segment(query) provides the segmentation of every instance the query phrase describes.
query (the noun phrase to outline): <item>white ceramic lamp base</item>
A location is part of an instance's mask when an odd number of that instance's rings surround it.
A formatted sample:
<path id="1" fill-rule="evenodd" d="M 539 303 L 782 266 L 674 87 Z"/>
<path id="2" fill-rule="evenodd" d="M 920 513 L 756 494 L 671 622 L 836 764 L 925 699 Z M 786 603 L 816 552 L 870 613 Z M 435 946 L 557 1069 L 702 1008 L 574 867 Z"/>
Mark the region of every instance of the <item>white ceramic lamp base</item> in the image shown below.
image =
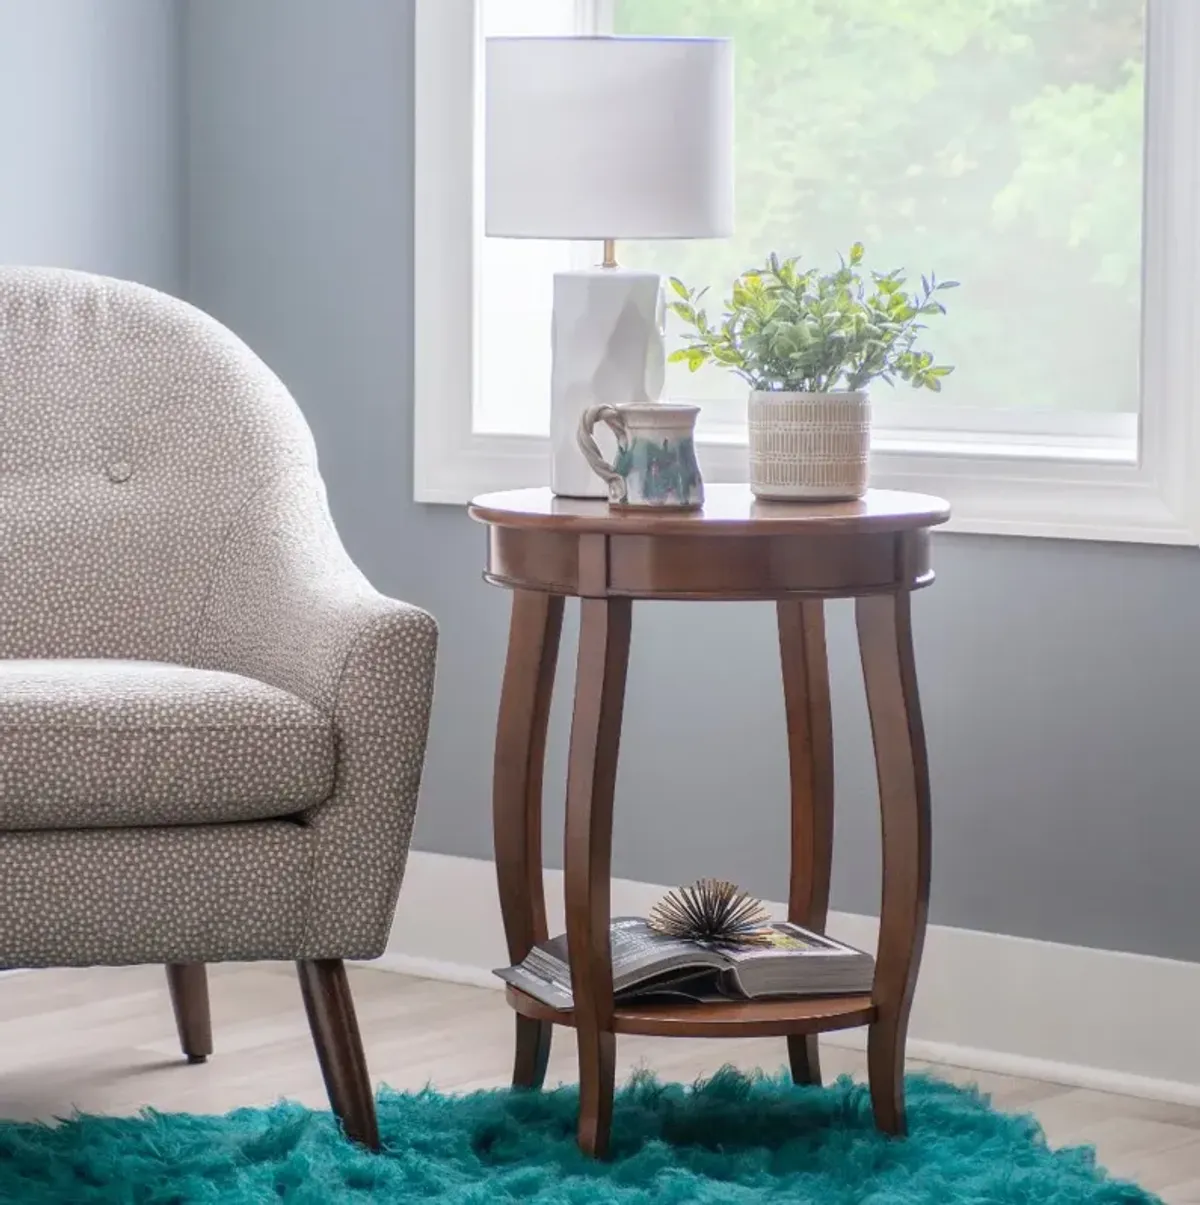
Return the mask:
<path id="1" fill-rule="evenodd" d="M 659 401 L 665 374 L 664 307 L 659 274 L 628 269 L 601 267 L 555 274 L 552 333 L 551 428 L 551 487 L 558 497 L 607 498 L 607 487 L 588 465 L 577 445 L 577 431 L 582 413 L 593 405 Z"/>

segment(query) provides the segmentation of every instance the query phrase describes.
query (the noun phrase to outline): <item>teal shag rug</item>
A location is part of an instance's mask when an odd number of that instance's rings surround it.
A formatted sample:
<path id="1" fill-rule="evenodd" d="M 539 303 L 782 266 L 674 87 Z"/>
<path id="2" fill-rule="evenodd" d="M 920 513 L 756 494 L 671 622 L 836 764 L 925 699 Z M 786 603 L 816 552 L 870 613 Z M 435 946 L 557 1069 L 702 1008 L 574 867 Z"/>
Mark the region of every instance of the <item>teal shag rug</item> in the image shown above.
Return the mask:
<path id="1" fill-rule="evenodd" d="M 867 1089 L 845 1077 L 829 1088 L 797 1088 L 782 1078 L 747 1077 L 727 1069 L 689 1089 L 638 1075 L 620 1092 L 615 1106 L 612 1161 L 597 1164 L 579 1155 L 574 1142 L 577 1090 L 566 1088 L 543 1092 L 488 1091 L 462 1097 L 382 1091 L 378 1103 L 385 1153 L 374 1157 L 344 1141 L 328 1115 L 288 1103 L 216 1116 L 148 1113 L 138 1118 L 75 1117 L 56 1126 L 0 1123 L 0 1200 L 6 1205 L 250 1203 L 435 1202 L 444 1205 L 485 1205 L 508 1201 L 552 1205 L 766 1205 L 1149 1205 L 1157 1199 L 1131 1184 L 1108 1179 L 1087 1147 L 1050 1152 L 1034 1119 L 1000 1114 L 979 1094 L 925 1076 L 908 1079 L 910 1134 L 904 1141 L 885 1138 L 873 1129 Z"/>

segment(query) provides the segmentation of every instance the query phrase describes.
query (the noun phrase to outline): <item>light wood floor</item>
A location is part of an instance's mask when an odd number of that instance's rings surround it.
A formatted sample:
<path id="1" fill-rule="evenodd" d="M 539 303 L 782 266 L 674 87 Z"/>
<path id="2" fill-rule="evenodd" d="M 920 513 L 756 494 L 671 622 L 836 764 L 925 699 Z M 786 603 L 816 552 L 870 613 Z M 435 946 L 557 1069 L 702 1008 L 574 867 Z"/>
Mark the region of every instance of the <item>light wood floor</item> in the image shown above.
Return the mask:
<path id="1" fill-rule="evenodd" d="M 216 1053 L 207 1065 L 189 1067 L 180 1060 L 163 973 L 159 968 L 39 971 L 0 977 L 0 1117 L 51 1119 L 78 1110 L 112 1114 L 133 1112 L 146 1105 L 169 1111 L 222 1112 L 238 1106 L 267 1104 L 281 1095 L 326 1108 L 293 970 L 282 964 L 212 967 L 210 975 Z M 504 1084 L 510 1068 L 511 1016 L 500 993 L 354 968 L 351 975 L 369 1062 L 375 1079 L 398 1088 L 418 1088 L 430 1083 L 448 1093 Z M 1053 1145 L 1095 1143 L 1104 1166 L 1161 1194 L 1168 1203 L 1200 1203 L 1200 1109 L 1145 1101 L 1033 1081 L 938 1066 L 934 1071 L 956 1081 L 979 1083 L 1001 1109 L 1036 1113 Z M 645 1064 L 668 1078 L 689 1080 L 726 1062 L 777 1069 L 783 1061 L 782 1043 L 770 1040 L 727 1042 L 625 1038 L 619 1041 L 618 1075 Z M 555 1082 L 575 1079 L 571 1034 L 557 1033 L 548 1080 Z M 826 1046 L 822 1056 L 826 1074 L 863 1073 L 862 1055 Z"/>

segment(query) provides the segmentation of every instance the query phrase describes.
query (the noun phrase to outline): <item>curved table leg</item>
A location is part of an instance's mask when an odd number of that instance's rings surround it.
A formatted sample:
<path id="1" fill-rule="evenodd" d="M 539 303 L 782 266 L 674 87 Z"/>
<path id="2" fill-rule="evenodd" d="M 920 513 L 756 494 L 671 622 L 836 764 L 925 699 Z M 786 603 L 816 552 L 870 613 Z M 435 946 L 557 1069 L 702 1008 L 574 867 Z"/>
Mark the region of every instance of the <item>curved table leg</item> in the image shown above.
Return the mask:
<path id="1" fill-rule="evenodd" d="M 547 933 L 542 864 L 541 806 L 545 743 L 564 609 L 563 597 L 527 591 L 514 592 L 510 632 L 497 729 L 493 782 L 494 845 L 500 898 L 510 962 L 519 962 Z M 553 1025 L 517 1015 L 513 1086 L 539 1089 L 544 1080 Z"/>
<path id="2" fill-rule="evenodd" d="M 824 603 L 820 600 L 785 600 L 776 603 L 787 729 L 791 803 L 791 862 L 788 919 L 816 932 L 824 932 L 828 909 L 833 838 L 834 792 L 833 738 L 824 621 Z M 791 1035 L 787 1038 L 792 1079 L 798 1084 L 821 1083 L 817 1035 Z"/>
<path id="3" fill-rule="evenodd" d="M 614 1086 L 613 992 L 609 924 L 613 802 L 631 627 L 630 599 L 582 599 L 576 687 L 569 751 L 565 847 L 565 894 L 567 931 L 579 1057 L 580 1089 L 579 1144 L 583 1152 L 600 1158 L 607 1153 Z"/>
<path id="4" fill-rule="evenodd" d="M 907 1026 L 925 934 L 930 883 L 931 827 L 928 769 L 912 642 L 909 593 L 861 598 L 856 601 L 857 628 L 877 765 L 882 825 L 883 871 L 881 918 L 873 996 L 878 1014 L 868 1033 L 868 1067 L 873 1110 L 878 1128 L 897 1136 L 906 1133 L 903 1080 Z"/>

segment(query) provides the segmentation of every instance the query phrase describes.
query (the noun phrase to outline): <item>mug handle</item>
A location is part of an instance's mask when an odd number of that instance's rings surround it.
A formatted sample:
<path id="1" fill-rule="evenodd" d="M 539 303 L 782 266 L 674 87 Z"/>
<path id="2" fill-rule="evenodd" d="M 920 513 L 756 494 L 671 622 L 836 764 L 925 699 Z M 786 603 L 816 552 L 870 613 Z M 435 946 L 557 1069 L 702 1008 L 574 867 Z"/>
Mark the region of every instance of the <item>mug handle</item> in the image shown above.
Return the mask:
<path id="1" fill-rule="evenodd" d="M 623 503 L 627 496 L 626 480 L 602 457 L 593 435 L 596 422 L 603 422 L 613 430 L 622 451 L 628 446 L 628 432 L 624 417 L 618 408 L 607 404 L 587 408 L 581 416 L 577 437 L 578 446 L 592 470 L 608 485 L 610 502 Z"/>

